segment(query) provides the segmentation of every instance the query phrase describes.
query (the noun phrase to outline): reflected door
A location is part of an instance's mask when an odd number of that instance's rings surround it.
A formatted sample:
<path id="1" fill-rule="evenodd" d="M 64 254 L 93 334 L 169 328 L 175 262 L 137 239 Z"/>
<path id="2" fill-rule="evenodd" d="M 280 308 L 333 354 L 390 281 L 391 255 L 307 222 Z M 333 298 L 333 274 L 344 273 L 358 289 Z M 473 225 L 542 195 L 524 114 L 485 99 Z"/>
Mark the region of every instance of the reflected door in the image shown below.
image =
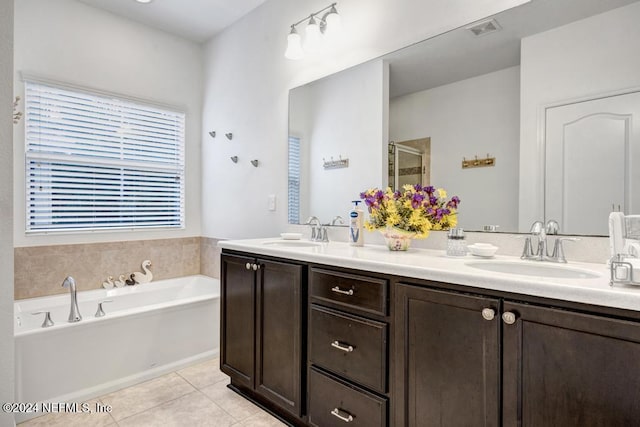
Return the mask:
<path id="1" fill-rule="evenodd" d="M 412 185 L 417 184 L 426 185 L 430 184 L 427 175 L 427 169 L 430 157 L 430 138 L 423 138 L 415 140 L 405 141 L 401 143 L 391 143 L 389 146 L 389 187 L 396 189 L 400 189 L 406 184 Z"/>
<path id="2" fill-rule="evenodd" d="M 546 147 L 545 194 L 545 220 L 555 219 L 560 222 L 562 232 L 568 234 L 608 235 L 608 214 L 613 210 L 620 210 L 627 214 L 640 213 L 640 189 L 636 183 L 640 183 L 640 168 L 636 166 L 640 158 L 640 91 L 546 109 Z"/>

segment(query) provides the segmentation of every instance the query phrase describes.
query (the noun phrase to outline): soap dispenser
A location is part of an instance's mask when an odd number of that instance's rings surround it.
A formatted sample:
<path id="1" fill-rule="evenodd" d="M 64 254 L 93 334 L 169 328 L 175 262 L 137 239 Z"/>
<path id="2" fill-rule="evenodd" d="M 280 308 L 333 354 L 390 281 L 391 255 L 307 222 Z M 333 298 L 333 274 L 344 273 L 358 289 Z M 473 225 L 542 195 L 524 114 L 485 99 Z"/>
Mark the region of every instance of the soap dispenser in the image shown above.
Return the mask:
<path id="1" fill-rule="evenodd" d="M 353 209 L 349 213 L 349 244 L 352 246 L 364 246 L 363 222 L 364 212 L 357 205 L 362 201 L 358 200 L 353 200 L 354 205 Z"/>

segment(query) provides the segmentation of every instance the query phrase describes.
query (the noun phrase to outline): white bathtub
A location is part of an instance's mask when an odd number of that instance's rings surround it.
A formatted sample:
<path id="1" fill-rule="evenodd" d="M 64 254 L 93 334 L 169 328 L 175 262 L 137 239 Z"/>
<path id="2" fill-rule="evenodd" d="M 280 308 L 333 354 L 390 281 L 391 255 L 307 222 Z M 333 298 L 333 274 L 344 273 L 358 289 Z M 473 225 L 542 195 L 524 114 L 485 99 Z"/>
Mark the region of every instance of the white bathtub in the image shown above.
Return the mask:
<path id="1" fill-rule="evenodd" d="M 76 323 L 68 323 L 70 297 L 68 293 L 54 296 L 19 300 L 14 303 L 15 326 L 16 402 L 79 402 L 171 371 L 200 360 L 216 357 L 219 351 L 219 306 L 220 290 L 219 281 L 205 276 L 190 276 L 128 287 L 77 292 L 79 309 L 83 319 Z M 55 325 L 47 328 L 41 328 L 44 315 L 30 315 L 37 311 L 50 311 Z M 114 300 L 103 305 L 106 317 L 94 318 L 98 301 Z"/>

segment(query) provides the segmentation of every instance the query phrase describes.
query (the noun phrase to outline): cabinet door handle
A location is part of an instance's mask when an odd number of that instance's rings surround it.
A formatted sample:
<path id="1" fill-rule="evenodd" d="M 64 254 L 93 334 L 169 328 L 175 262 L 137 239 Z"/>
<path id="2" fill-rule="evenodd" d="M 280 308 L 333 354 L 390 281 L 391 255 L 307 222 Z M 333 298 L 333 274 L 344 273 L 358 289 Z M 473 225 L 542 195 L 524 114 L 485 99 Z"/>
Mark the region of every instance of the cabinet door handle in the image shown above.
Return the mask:
<path id="1" fill-rule="evenodd" d="M 347 352 L 352 352 L 354 351 L 354 347 L 350 345 L 346 344 L 343 344 L 336 340 L 331 343 L 331 346 L 335 348 L 343 351 L 349 353 Z"/>
<path id="2" fill-rule="evenodd" d="M 347 423 L 351 422 L 355 419 L 354 418 L 351 414 L 345 411 L 342 411 L 338 408 L 334 408 L 331 412 L 332 415 Z M 347 415 L 342 415 L 341 412 L 342 412 Z"/>
<path id="3" fill-rule="evenodd" d="M 502 318 L 505 324 L 511 325 L 515 323 L 517 319 L 517 317 L 515 313 L 507 311 L 502 314 Z"/>
<path id="4" fill-rule="evenodd" d="M 347 291 L 341 289 L 337 286 L 336 286 L 331 289 L 334 292 L 342 294 L 351 296 L 354 294 L 353 289 L 350 289 Z"/>
<path id="5" fill-rule="evenodd" d="M 494 319 L 495 317 L 495 310 L 494 310 L 490 308 L 484 308 L 481 313 L 482 313 L 482 317 L 486 320 L 490 321 Z"/>
<path id="6" fill-rule="evenodd" d="M 259 264 L 252 264 L 252 268 L 255 272 L 256 271 L 261 268 L 261 265 Z"/>
<path id="7" fill-rule="evenodd" d="M 250 270 L 252 265 L 251 263 L 247 262 L 245 266 L 247 270 Z"/>

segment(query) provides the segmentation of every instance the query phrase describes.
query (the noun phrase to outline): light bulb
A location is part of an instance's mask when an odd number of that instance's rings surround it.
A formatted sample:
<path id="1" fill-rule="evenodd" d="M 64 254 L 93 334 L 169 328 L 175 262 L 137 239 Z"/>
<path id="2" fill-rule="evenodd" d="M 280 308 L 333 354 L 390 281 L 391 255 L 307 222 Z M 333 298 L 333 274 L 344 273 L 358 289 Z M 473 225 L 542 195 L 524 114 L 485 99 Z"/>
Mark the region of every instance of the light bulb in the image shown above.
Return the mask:
<path id="1" fill-rule="evenodd" d="M 341 20 L 340 16 L 337 12 L 335 6 L 332 6 L 325 18 L 326 25 L 325 32 L 326 35 L 334 35 L 340 31 L 341 27 Z"/>
<path id="2" fill-rule="evenodd" d="M 306 35 L 305 40 L 305 49 L 309 52 L 316 52 L 320 49 L 321 41 L 321 35 L 320 28 L 313 16 L 312 15 L 306 27 L 305 31 Z"/>
<path id="3" fill-rule="evenodd" d="M 292 25 L 291 31 L 287 38 L 287 47 L 285 53 L 285 57 L 288 59 L 296 60 L 304 57 L 304 53 L 302 47 L 301 38 L 296 29 Z"/>

